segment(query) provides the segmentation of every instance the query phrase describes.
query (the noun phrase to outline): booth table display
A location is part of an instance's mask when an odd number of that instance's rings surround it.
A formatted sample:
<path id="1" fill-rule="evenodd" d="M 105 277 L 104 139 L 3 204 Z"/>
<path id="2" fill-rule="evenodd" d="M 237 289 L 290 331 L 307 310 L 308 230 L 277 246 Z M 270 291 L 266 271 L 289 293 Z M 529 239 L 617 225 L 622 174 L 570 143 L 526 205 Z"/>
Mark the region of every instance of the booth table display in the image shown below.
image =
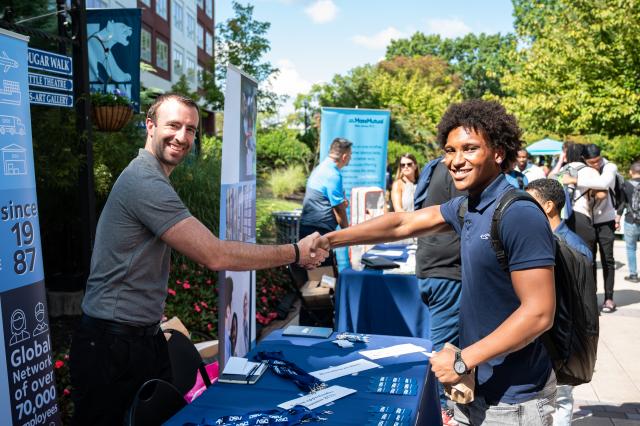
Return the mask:
<path id="1" fill-rule="evenodd" d="M 319 407 L 317 411 L 330 410 L 332 414 L 322 415 L 327 421 L 316 423 L 320 425 L 366 425 L 370 416 L 369 409 L 373 406 L 386 406 L 411 409 L 409 425 L 427 425 L 442 424 L 435 377 L 429 367 L 428 359 L 422 352 L 372 360 L 381 367 L 327 381 L 328 386 L 337 385 L 356 390 L 356 393 L 337 400 L 332 404 Z M 165 424 L 181 426 L 188 422 L 198 423 L 206 419 L 211 422 L 222 416 L 231 415 L 241 415 L 252 411 L 274 409 L 279 404 L 300 397 L 302 393 L 293 382 L 276 376 L 272 371 L 267 371 L 255 385 L 215 383 L 193 402 L 175 415 Z M 359 351 L 383 348 L 400 344 L 411 343 L 425 348 L 427 352 L 431 352 L 431 342 L 424 339 L 371 335 L 368 343 L 354 343 L 354 348 L 340 348 L 331 341 L 335 339 L 336 332 L 328 339 L 282 336 L 282 330 L 276 330 L 266 338 L 248 355 L 249 360 L 259 351 L 282 351 L 287 360 L 293 362 L 305 371 L 310 372 L 365 358 Z M 370 377 L 390 376 L 414 379 L 418 383 L 417 395 L 399 395 L 379 394 L 369 390 Z"/>
<path id="2" fill-rule="evenodd" d="M 422 301 L 416 276 L 412 274 L 393 274 L 393 269 L 386 272 L 366 268 L 361 271 L 356 271 L 348 267 L 340 272 L 336 291 L 335 310 L 335 330 L 340 331 L 426 338 L 430 337 L 429 327 L 430 323 L 429 310 Z M 401 250 L 405 252 L 401 258 L 406 260 L 406 246 L 402 245 L 390 246 L 375 246 L 374 249 Z"/>

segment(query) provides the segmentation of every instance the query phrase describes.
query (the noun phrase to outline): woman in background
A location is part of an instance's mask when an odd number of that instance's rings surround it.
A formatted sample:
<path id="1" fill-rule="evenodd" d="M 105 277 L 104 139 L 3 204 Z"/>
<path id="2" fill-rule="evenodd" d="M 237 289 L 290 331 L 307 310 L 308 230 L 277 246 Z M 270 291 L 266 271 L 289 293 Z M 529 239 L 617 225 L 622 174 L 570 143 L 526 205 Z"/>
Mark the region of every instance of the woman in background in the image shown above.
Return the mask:
<path id="1" fill-rule="evenodd" d="M 413 154 L 405 153 L 400 157 L 396 176 L 392 186 L 391 195 L 392 206 L 395 212 L 409 212 L 414 210 L 414 196 L 416 185 L 419 175 L 419 170 L 416 158 Z"/>

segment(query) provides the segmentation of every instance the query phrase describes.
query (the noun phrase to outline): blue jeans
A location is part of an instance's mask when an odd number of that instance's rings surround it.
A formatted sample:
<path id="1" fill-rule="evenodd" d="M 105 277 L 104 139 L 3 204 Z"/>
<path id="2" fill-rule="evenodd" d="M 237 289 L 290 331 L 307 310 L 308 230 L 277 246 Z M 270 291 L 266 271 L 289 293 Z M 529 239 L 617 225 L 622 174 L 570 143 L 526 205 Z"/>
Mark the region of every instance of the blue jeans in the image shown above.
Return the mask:
<path id="1" fill-rule="evenodd" d="M 456 404 L 454 411 L 454 418 L 460 425 L 469 426 L 489 426 L 502 425 L 525 426 L 553 426 L 553 415 L 556 396 L 556 374 L 552 371 L 543 389 L 533 399 L 517 404 L 498 403 L 497 405 L 491 405 L 487 403 L 484 397 L 476 395 L 474 401 L 468 404 Z"/>
<path id="2" fill-rule="evenodd" d="M 427 278 L 418 280 L 419 289 L 421 293 L 422 299 L 428 307 L 430 315 L 430 338 L 433 344 L 433 350 L 440 351 L 446 342 L 459 346 L 459 306 L 461 290 L 461 281 L 442 278 Z M 442 384 L 438 383 L 439 394 L 442 408 L 446 408 L 446 399 Z"/>
<path id="3" fill-rule="evenodd" d="M 626 246 L 626 250 L 628 263 L 628 267 L 630 275 L 637 275 L 637 271 L 636 250 L 637 243 L 640 237 L 640 225 L 635 224 L 626 222 L 624 224 L 624 238 Z"/>

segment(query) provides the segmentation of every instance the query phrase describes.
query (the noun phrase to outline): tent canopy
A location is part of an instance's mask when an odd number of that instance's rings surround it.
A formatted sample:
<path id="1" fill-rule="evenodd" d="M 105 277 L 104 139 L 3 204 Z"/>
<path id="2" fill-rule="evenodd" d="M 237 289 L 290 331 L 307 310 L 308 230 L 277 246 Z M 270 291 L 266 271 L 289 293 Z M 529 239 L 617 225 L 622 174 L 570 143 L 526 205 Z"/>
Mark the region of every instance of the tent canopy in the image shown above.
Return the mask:
<path id="1" fill-rule="evenodd" d="M 562 153 L 562 142 L 554 140 L 549 138 L 545 138 L 530 145 L 526 148 L 527 152 L 531 155 L 554 155 Z"/>

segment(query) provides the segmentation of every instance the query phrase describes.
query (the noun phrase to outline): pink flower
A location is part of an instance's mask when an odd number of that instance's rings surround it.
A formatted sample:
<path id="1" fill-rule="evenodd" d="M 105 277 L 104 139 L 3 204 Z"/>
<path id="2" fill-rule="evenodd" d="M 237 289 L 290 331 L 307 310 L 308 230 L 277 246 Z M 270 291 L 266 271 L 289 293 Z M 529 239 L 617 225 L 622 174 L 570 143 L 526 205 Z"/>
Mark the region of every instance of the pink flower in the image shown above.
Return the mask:
<path id="1" fill-rule="evenodd" d="M 210 285 L 211 283 L 212 285 L 212 280 L 211 279 L 207 279 L 206 282 L 206 284 Z"/>
<path id="2" fill-rule="evenodd" d="M 182 286 L 183 286 L 184 289 L 190 289 L 191 286 L 190 285 L 187 281 L 185 281 Z"/>
<path id="3" fill-rule="evenodd" d="M 210 332 L 213 328 L 213 325 L 210 323 L 207 324 L 207 328 Z"/>
<path id="4" fill-rule="evenodd" d="M 263 296 L 260 298 L 261 302 L 266 304 L 267 302 L 267 297 Z"/>
<path id="5" fill-rule="evenodd" d="M 69 360 L 69 355 L 67 354 L 64 355 L 64 360 L 68 360 L 67 361 Z"/>
<path id="6" fill-rule="evenodd" d="M 176 291 L 170 288 L 166 291 L 168 291 L 168 294 L 172 295 L 170 296 L 174 296 L 176 295 Z"/>
<path id="7" fill-rule="evenodd" d="M 201 313 L 201 309 L 200 306 L 196 303 L 194 303 L 194 307 L 195 311 L 199 313 L 200 311 Z"/>
<path id="8" fill-rule="evenodd" d="M 69 396 L 71 393 L 71 391 L 67 388 L 66 387 L 63 391 L 63 395 L 65 396 Z"/>
<path id="9" fill-rule="evenodd" d="M 183 283 L 179 280 L 176 280 L 176 284 L 180 285 L 181 284 Z"/>
<path id="10" fill-rule="evenodd" d="M 62 368 L 65 364 L 64 362 L 60 360 L 56 360 L 54 364 L 54 367 L 57 369 Z"/>
<path id="11" fill-rule="evenodd" d="M 202 307 L 207 308 L 208 308 L 208 304 L 204 301 L 201 301 L 200 304 Z"/>

